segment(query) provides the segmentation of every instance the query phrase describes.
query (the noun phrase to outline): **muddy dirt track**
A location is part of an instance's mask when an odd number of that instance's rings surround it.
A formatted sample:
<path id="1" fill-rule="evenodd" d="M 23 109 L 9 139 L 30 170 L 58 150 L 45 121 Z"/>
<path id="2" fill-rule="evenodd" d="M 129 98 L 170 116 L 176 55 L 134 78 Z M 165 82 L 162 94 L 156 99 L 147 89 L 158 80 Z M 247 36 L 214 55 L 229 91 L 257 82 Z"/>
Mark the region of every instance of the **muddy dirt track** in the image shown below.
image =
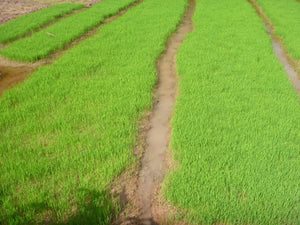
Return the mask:
<path id="1" fill-rule="evenodd" d="M 150 120 L 150 125 L 151 127 L 147 134 L 146 141 L 147 146 L 146 151 L 142 160 L 142 168 L 139 175 L 138 196 L 138 203 L 141 210 L 141 224 L 155 224 L 154 218 L 158 216 L 153 214 L 159 214 L 160 209 L 158 208 L 154 209 L 153 199 L 155 198 L 154 191 L 163 181 L 167 168 L 166 155 L 169 144 L 169 137 L 171 129 L 169 123 L 172 113 L 177 91 L 176 60 L 177 50 L 184 40 L 185 36 L 194 29 L 192 20 L 192 16 L 195 10 L 196 0 L 189 0 L 187 9 L 182 21 L 177 30 L 169 39 L 166 46 L 165 53 L 160 58 L 157 64 L 157 70 L 159 78 L 156 94 L 158 98 L 158 103 L 154 106 L 152 118 Z"/>

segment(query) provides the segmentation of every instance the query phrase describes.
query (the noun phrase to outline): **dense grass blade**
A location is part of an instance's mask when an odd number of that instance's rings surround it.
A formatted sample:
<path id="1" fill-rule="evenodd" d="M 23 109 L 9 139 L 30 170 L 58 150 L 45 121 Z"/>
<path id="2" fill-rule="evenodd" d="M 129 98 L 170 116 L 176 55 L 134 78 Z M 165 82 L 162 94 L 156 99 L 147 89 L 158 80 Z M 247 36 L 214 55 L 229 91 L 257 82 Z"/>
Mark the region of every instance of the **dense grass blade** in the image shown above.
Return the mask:
<path id="1" fill-rule="evenodd" d="M 177 59 L 180 91 L 173 120 L 172 146 L 174 150 L 175 159 L 179 164 L 178 168 L 170 174 L 164 185 L 167 198 L 175 205 L 188 210 L 187 219 L 198 224 L 299 224 L 300 195 L 300 109 L 298 97 L 277 59 L 273 51 L 270 39 L 261 20 L 248 2 L 239 0 L 223 1 L 200 0 L 197 4 L 196 12 L 193 18 L 195 23 L 195 31 L 187 36 L 186 40 L 180 48 Z"/>
<path id="2" fill-rule="evenodd" d="M 79 9 L 84 7 L 84 4 L 72 3 L 66 3 L 64 4 L 60 4 L 49 7 L 27 15 L 22 16 L 14 20 L 8 22 L 0 26 L 0 43 L 5 43 L 13 40 L 39 28 L 39 27 L 44 25 L 66 14 L 70 13 L 74 10 Z"/>
<path id="3" fill-rule="evenodd" d="M 138 123 L 143 112 L 152 107 L 152 90 L 157 80 L 156 67 L 156 60 L 164 49 L 167 38 L 175 29 L 180 20 L 186 5 L 185 0 L 146 0 L 115 21 L 103 27 L 98 35 L 73 48 L 52 65 L 41 68 L 28 80 L 14 89 L 4 92 L 0 102 L 0 186 L 0 221 L 4 223 L 27 224 L 67 223 L 84 224 L 109 224 L 112 216 L 111 212 L 115 206 L 108 193 L 111 182 L 125 169 L 135 164 L 134 148 L 138 130 Z"/>

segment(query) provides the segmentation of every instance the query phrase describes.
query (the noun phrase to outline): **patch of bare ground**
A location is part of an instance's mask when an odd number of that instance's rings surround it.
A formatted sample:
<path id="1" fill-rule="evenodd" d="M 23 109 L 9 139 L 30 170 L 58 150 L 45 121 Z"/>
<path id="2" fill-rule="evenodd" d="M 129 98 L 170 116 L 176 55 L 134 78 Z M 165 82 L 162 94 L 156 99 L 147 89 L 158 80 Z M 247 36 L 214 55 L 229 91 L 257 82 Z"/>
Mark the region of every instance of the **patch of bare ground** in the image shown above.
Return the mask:
<path id="1" fill-rule="evenodd" d="M 174 220 L 177 212 L 175 208 L 170 205 L 162 196 L 162 182 L 167 171 L 173 166 L 171 152 L 167 153 L 171 130 L 169 123 L 170 121 L 177 92 L 176 55 L 179 47 L 182 43 L 187 33 L 191 32 L 194 28 L 192 18 L 197 0 L 189 0 L 187 8 L 181 23 L 178 27 L 176 32 L 171 35 L 167 42 L 165 50 L 157 62 L 158 82 L 157 86 L 154 92 L 155 96 L 153 112 L 148 122 L 146 135 L 142 133 L 142 140 L 144 140 L 144 152 L 139 165 L 140 169 L 139 176 L 135 178 L 136 187 L 130 186 L 135 194 L 131 195 L 132 201 L 127 204 L 126 213 L 121 214 L 115 224 L 121 225 L 130 224 L 184 224 Z"/>
<path id="2" fill-rule="evenodd" d="M 34 2 L 36 3 L 33 3 L 29 2 L 20 0 L 1 0 L 0 3 L 0 25 L 16 18 L 23 15 L 31 13 L 44 8 L 50 6 L 50 4 Z"/>
<path id="3" fill-rule="evenodd" d="M 38 67 L 43 65 L 52 63 L 52 59 L 47 59 L 34 63 L 22 63 L 13 61 L 6 59 L 1 56 L 0 57 L 0 98 L 4 90 L 6 90 L 15 87 L 18 83 L 22 82 L 32 74 Z"/>
<path id="4" fill-rule="evenodd" d="M 120 11 L 119 13 L 104 20 L 101 24 L 97 26 L 93 29 L 87 32 L 77 39 L 70 44 L 65 46 L 62 50 L 58 50 L 51 54 L 48 58 L 40 60 L 34 63 L 23 63 L 10 60 L 0 56 L 0 98 L 4 90 L 6 90 L 14 87 L 21 82 L 22 82 L 32 74 L 39 67 L 45 65 L 49 65 L 51 64 L 69 50 L 71 49 L 85 40 L 92 37 L 96 35 L 101 27 L 115 20 L 120 17 L 132 8 L 136 6 L 142 2 L 142 0 L 138 0 L 137 2 Z M 0 48 L 4 46 L 0 44 Z"/>
<path id="5" fill-rule="evenodd" d="M 292 57 L 286 49 L 283 39 L 279 36 L 275 34 L 275 30 L 276 28 L 273 24 L 272 22 L 263 11 L 262 9 L 255 0 L 248 0 L 254 8 L 259 16 L 261 17 L 266 27 L 267 31 L 267 32 L 271 38 L 274 51 L 279 61 L 282 63 L 289 78 L 296 90 L 299 95 L 300 93 L 300 61 L 298 61 Z"/>
<path id="6" fill-rule="evenodd" d="M 90 7 L 99 2 L 103 0 L 1 0 L 0 3 L 0 25 L 23 15 L 29 14 L 33 12 L 37 11 L 55 4 L 66 3 L 80 3 L 84 4 L 88 7 Z"/>

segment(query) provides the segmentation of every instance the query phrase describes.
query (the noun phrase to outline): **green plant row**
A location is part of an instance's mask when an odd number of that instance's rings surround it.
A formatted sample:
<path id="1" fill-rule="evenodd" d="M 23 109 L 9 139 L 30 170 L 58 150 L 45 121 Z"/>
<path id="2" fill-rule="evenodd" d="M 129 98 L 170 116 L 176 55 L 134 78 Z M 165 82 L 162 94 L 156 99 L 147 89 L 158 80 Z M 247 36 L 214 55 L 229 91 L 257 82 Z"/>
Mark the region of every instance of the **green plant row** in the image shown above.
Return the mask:
<path id="1" fill-rule="evenodd" d="M 74 10 L 79 9 L 85 7 L 83 4 L 69 3 L 60 4 L 49 7 L 27 15 L 22 16 L 14 20 L 8 22 L 0 26 L 0 43 L 6 43 L 15 39 L 21 37 L 30 32 L 38 29 L 42 26 L 66 14 L 70 13 Z"/>
<path id="2" fill-rule="evenodd" d="M 174 171 L 170 173 L 164 183 L 164 192 L 167 198 L 183 212 L 187 212 L 184 217 L 191 222 L 198 224 L 300 224 L 300 218 L 300 109 L 298 96 L 273 51 L 270 38 L 266 33 L 265 27 L 253 8 L 247 1 L 235 0 L 228 1 L 218 0 L 198 0 L 194 17 L 195 31 L 189 34 L 179 50 L 177 58 L 179 81 L 179 92 L 172 121 L 173 131 L 171 142 L 177 167 Z"/>
<path id="3" fill-rule="evenodd" d="M 300 28 L 300 18 L 299 20 L 300 4 L 295 0 L 277 1 L 267 0 L 257 0 L 257 2 L 262 8 L 265 14 L 270 18 L 272 22 L 275 27 L 275 34 L 276 34 L 283 38 L 284 43 L 288 51 L 295 59 L 300 60 L 300 38 L 299 34 Z"/>
<path id="4" fill-rule="evenodd" d="M 134 151 L 138 134 L 138 124 L 144 112 L 152 107 L 153 89 L 157 80 L 156 60 L 165 47 L 166 40 L 175 29 L 184 12 L 187 3 L 183 0 L 145 0 L 112 23 L 103 26 L 98 35 L 83 42 L 70 50 L 50 66 L 42 67 L 23 83 L 15 88 L 4 92 L 0 100 L 0 220 L 0 224 L 110 224 L 114 210 L 117 214 L 119 208 L 110 195 L 111 183 L 123 171 L 135 165 L 136 159 Z"/>
<path id="5" fill-rule="evenodd" d="M 7 47 L 1 50 L 0 54 L 8 58 L 19 61 L 24 61 L 33 62 L 46 57 L 56 50 L 61 49 L 66 45 L 101 23 L 104 19 L 113 15 L 137 1 L 138 0 L 105 0 L 96 4 L 91 8 L 64 19 L 63 19 L 41 31 L 34 34 L 30 37 L 16 41 Z"/>

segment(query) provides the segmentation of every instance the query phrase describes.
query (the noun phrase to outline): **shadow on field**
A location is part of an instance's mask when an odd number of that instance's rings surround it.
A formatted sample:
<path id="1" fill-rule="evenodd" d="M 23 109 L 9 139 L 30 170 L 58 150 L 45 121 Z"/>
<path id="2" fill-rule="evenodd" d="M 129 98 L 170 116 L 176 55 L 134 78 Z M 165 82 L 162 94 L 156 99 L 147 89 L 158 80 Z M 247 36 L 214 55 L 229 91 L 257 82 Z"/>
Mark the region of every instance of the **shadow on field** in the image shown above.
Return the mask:
<path id="1" fill-rule="evenodd" d="M 21 204 L 16 205 L 14 212 L 10 211 L 4 213 L 0 207 L 0 224 L 38 224 L 57 224 L 61 225 L 70 224 L 110 224 L 113 219 L 113 215 L 112 212 L 120 211 L 119 207 L 117 207 L 113 200 L 112 196 L 107 191 L 103 191 L 84 189 L 80 189 L 75 193 L 79 200 L 77 205 L 72 207 L 72 210 L 69 210 L 69 215 L 62 215 L 58 218 L 58 213 L 49 203 L 46 199 L 52 198 L 54 197 L 47 194 L 41 198 L 46 201 L 37 202 L 33 202 L 29 204 L 20 206 Z"/>

